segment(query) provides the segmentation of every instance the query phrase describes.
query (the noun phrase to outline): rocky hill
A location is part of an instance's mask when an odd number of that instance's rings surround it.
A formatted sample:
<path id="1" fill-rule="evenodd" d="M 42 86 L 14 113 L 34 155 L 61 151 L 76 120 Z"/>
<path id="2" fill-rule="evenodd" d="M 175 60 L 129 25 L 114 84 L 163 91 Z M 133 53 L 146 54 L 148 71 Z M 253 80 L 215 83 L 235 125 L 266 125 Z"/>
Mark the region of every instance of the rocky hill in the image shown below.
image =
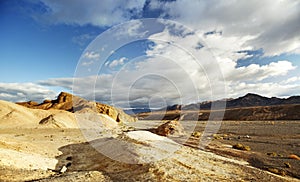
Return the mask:
<path id="1" fill-rule="evenodd" d="M 98 113 L 107 115 L 117 122 L 122 122 L 126 121 L 129 122 L 134 121 L 137 119 L 128 115 L 122 110 L 118 108 L 104 104 L 101 103 L 88 101 L 84 99 L 65 92 L 61 92 L 55 100 L 45 100 L 41 103 L 37 103 L 32 101 L 24 102 L 18 102 L 17 104 L 30 108 L 37 109 L 49 110 L 52 109 L 63 110 L 71 112 L 82 112 L 84 111 L 89 112 L 93 111 Z"/>

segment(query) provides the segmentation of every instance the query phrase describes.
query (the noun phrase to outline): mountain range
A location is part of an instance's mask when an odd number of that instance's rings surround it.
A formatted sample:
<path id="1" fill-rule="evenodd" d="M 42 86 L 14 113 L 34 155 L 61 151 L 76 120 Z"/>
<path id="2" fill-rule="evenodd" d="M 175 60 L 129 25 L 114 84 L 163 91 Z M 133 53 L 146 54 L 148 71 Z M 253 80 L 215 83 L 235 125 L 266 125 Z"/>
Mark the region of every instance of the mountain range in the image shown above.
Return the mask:
<path id="1" fill-rule="evenodd" d="M 300 96 L 292 96 L 288 98 L 266 97 L 251 93 L 249 93 L 244 96 L 234 99 L 226 99 L 214 101 L 208 101 L 200 103 L 195 104 L 183 105 L 175 105 L 155 111 L 150 112 L 146 112 L 137 114 L 140 119 L 155 120 L 170 120 L 174 119 L 179 118 L 182 113 L 187 113 L 185 117 L 186 120 L 194 120 L 196 117 L 199 120 L 206 120 L 210 119 L 221 120 L 219 119 L 226 120 L 300 120 Z"/>
<path id="2" fill-rule="evenodd" d="M 292 96 L 287 98 L 283 98 L 271 97 L 272 98 L 262 96 L 257 94 L 249 93 L 244 96 L 233 99 L 226 99 L 214 101 L 206 101 L 201 103 L 185 105 L 177 105 L 169 106 L 165 109 L 163 110 L 176 110 L 181 109 L 188 110 L 211 109 L 212 105 L 214 105 L 217 109 L 218 107 L 219 106 L 226 106 L 227 109 L 232 108 L 252 107 L 259 106 L 270 106 L 281 105 L 296 104 L 300 104 L 300 96 Z"/>

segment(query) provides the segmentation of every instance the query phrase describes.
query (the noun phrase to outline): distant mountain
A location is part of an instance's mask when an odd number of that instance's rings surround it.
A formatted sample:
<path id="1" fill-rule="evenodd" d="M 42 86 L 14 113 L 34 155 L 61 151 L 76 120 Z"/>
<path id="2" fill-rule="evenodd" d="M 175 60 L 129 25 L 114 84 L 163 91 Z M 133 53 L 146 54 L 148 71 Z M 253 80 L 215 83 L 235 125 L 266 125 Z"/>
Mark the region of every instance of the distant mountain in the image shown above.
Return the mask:
<path id="1" fill-rule="evenodd" d="M 162 111 L 147 113 L 141 113 L 137 115 L 139 119 L 150 120 L 173 120 L 179 117 L 183 114 L 185 115 L 183 120 L 199 120 L 203 121 L 212 120 L 228 120 L 247 121 L 251 121 L 256 120 L 254 121 L 267 120 L 300 120 L 300 104 L 288 104 L 286 105 L 262 106 L 245 107 L 237 108 L 230 108 L 225 110 L 225 113 L 221 110 L 198 110 L 190 111 L 186 112 L 182 110 L 180 111 L 168 111 L 164 112 Z"/>
<path id="2" fill-rule="evenodd" d="M 300 96 L 294 96 L 287 98 L 280 98 L 272 97 L 270 98 L 251 93 L 249 93 L 244 96 L 234 99 L 226 99 L 214 101 L 208 101 L 196 104 L 182 105 L 173 105 L 155 112 L 150 113 L 142 113 L 138 114 L 139 119 L 156 120 L 172 120 L 179 117 L 181 113 L 186 113 L 184 119 L 187 120 L 194 120 L 196 117 L 199 120 L 204 120 L 213 119 L 220 120 L 218 119 L 227 120 L 300 120 Z M 217 110 L 221 108 L 226 104 L 225 112 L 223 114 L 223 110 Z M 211 113 L 216 113 L 213 115 L 218 117 L 216 118 L 209 118 L 212 116 Z M 211 109 L 211 105 L 215 105 L 213 109 Z"/>
<path id="3" fill-rule="evenodd" d="M 146 112 L 151 112 L 151 109 L 149 108 L 133 108 L 131 109 L 124 109 L 124 111 L 126 114 L 133 115 Z"/>
<path id="4" fill-rule="evenodd" d="M 260 106 L 270 106 L 277 105 L 296 104 L 300 104 L 300 96 L 293 96 L 286 99 L 282 98 L 272 97 L 270 98 L 261 96 L 256 94 L 248 93 L 248 94 L 242 97 L 239 97 L 239 98 L 227 101 L 227 108 L 245 107 Z"/>
<path id="5" fill-rule="evenodd" d="M 292 96 L 288 98 L 282 98 L 272 97 L 270 98 L 258 95 L 258 94 L 249 93 L 244 96 L 234 99 L 226 99 L 214 101 L 206 101 L 201 103 L 185 105 L 177 105 L 169 106 L 168 105 L 167 110 L 181 110 L 179 109 L 186 110 L 192 110 L 207 109 L 211 109 L 212 104 L 217 107 L 218 105 L 222 105 L 226 104 L 226 109 L 233 108 L 251 107 L 260 106 L 272 106 L 279 105 L 296 104 L 300 104 L 300 96 Z"/>
<path id="6" fill-rule="evenodd" d="M 154 112 L 159 111 L 163 111 L 168 110 L 166 111 L 173 110 L 180 110 L 182 106 L 183 105 L 175 104 L 177 105 L 167 106 L 167 108 L 156 109 L 150 108 L 137 108 L 129 109 L 125 109 L 124 112 L 130 115 L 133 115 L 143 113 Z"/>

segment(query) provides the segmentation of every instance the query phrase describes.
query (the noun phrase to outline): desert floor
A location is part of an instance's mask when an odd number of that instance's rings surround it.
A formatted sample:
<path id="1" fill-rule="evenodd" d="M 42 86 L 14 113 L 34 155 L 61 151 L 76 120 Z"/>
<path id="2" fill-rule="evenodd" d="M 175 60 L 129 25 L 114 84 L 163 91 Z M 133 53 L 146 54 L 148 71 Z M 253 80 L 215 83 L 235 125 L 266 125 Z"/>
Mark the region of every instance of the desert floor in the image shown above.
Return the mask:
<path id="1" fill-rule="evenodd" d="M 0 133 L 0 181 L 28 181 L 46 178 L 46 181 L 50 181 L 51 177 L 56 176 L 62 181 L 67 180 L 72 181 L 84 181 L 88 179 L 91 181 L 102 179 L 106 181 L 105 177 L 107 173 L 114 174 L 108 171 L 104 174 L 94 171 L 88 172 L 84 170 L 89 168 L 94 169 L 93 164 L 103 162 L 102 169 L 112 161 L 111 161 L 98 154 L 93 148 L 86 143 L 86 138 L 82 135 L 82 131 L 78 129 L 30 128 L 1 128 Z M 249 181 L 298 181 L 300 178 L 300 161 L 287 158 L 291 154 L 300 155 L 300 121 L 277 121 L 273 122 L 263 121 L 223 121 L 217 133 L 212 138 L 210 144 L 203 149 L 206 152 L 212 152 L 229 159 L 235 159 L 242 162 L 235 170 L 244 174 Z M 197 122 L 181 121 L 188 134 L 197 131 L 203 133 L 207 122 Z M 139 121 L 134 123 L 130 123 L 131 129 L 136 130 L 146 130 L 162 123 L 162 121 Z M 187 146 L 198 149 L 201 144 L 201 138 L 187 136 L 185 140 L 180 138 L 174 139 Z M 236 143 L 240 143 L 251 147 L 251 151 L 242 151 L 234 149 L 231 146 Z M 69 177 L 65 179 L 59 172 L 63 166 L 67 166 L 74 171 L 69 173 Z M 220 168 L 234 168 L 232 162 L 226 163 L 223 158 L 218 164 Z M 130 168 L 136 171 L 136 174 L 143 173 L 144 167 L 139 164 Z M 279 174 L 286 173 L 285 177 L 264 171 L 276 169 Z M 122 164 L 116 163 L 116 169 L 121 170 L 129 167 Z M 260 169 L 245 167 L 247 162 L 251 165 Z M 76 157 L 81 159 L 76 161 L 76 166 L 73 164 Z M 291 168 L 287 168 L 284 163 L 289 163 Z M 211 164 L 214 159 L 209 159 Z"/>

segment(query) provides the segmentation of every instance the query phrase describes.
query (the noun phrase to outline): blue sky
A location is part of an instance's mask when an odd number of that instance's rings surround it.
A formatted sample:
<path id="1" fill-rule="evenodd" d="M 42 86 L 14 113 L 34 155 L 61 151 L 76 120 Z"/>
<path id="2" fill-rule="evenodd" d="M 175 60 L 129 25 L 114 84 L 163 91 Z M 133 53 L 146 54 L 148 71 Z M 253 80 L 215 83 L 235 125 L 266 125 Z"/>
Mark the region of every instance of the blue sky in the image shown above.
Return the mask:
<path id="1" fill-rule="evenodd" d="M 267 96 L 275 96 L 286 97 L 293 95 L 299 95 L 300 85 L 300 26 L 300 3 L 294 0 L 280 1 L 276 2 L 269 0 L 245 2 L 211 0 L 193 1 L 184 0 L 166 1 L 155 0 L 151 1 L 135 0 L 123 1 L 119 0 L 111 1 L 106 0 L 100 1 L 93 0 L 85 2 L 78 0 L 71 1 L 67 0 L 1 0 L 0 5 L 0 58 L 1 62 L 0 73 L 0 99 L 14 101 L 53 99 L 61 91 L 69 91 L 87 98 L 123 107 L 146 107 L 150 105 L 159 107 L 164 104 L 187 103 L 208 100 L 242 96 L 249 92 L 256 93 Z M 75 81 L 78 87 L 83 88 L 85 83 L 90 81 L 92 90 L 74 90 L 74 77 L 79 76 L 78 71 L 82 65 L 89 66 L 88 70 L 93 70 L 93 63 L 100 64 L 100 60 L 107 63 L 102 69 L 85 75 L 84 81 Z M 117 39 L 128 38 L 136 39 L 143 34 L 143 40 L 131 42 L 116 50 L 105 61 L 99 49 L 105 49 L 106 43 L 113 46 L 117 44 Z M 102 34 L 113 29 L 117 27 L 113 32 L 117 35 L 120 31 L 123 36 L 108 35 L 107 40 L 110 42 L 100 44 L 100 38 Z M 133 20 L 139 20 L 145 18 L 161 18 L 169 21 L 162 23 L 150 23 L 145 21 L 127 22 Z M 195 66 L 192 59 L 183 50 L 187 50 L 200 58 L 200 67 Z M 203 50 L 207 51 L 214 60 L 210 61 L 206 54 Z M 199 42 L 203 43 L 204 48 L 196 49 Z M 153 73 L 160 75 L 161 79 L 156 78 Z M 224 88 L 216 88 L 214 84 Z"/>
<path id="2" fill-rule="evenodd" d="M 0 37 L 1 41 L 0 45 L 1 51 L 1 82 L 30 82 L 39 79 L 46 79 L 54 77 L 68 77 L 73 75 L 79 56 L 80 57 L 82 50 L 94 37 L 83 39 L 82 44 L 79 44 L 75 41 L 80 41 L 80 36 L 87 34 L 96 36 L 103 31 L 103 29 L 89 25 L 81 27 L 82 26 L 70 26 L 62 24 L 51 25 L 35 21 L 31 16 L 26 9 L 30 9 L 35 12 L 35 5 L 25 1 L 1 1 L 1 16 L 0 14 L 1 33 Z"/>

